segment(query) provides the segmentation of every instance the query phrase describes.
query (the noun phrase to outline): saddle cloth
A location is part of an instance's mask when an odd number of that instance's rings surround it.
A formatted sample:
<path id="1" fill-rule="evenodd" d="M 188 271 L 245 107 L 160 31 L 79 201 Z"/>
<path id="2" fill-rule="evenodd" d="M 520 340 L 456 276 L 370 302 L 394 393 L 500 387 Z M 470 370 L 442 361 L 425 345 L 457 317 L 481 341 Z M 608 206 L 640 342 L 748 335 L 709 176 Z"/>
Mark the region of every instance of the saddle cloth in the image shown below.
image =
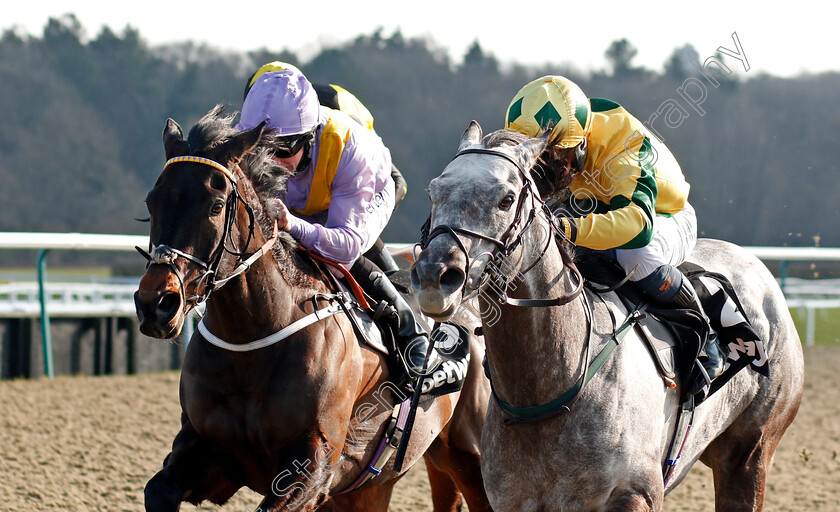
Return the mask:
<path id="1" fill-rule="evenodd" d="M 443 363 L 423 377 L 421 394 L 425 396 L 436 397 L 459 391 L 463 387 L 470 361 L 470 333 L 465 327 L 452 323 L 433 323 L 419 312 L 410 287 L 408 270 L 401 270 L 389 275 L 396 288 L 407 300 L 426 329 L 435 342 L 435 348 L 442 357 Z M 390 327 L 383 318 L 374 322 L 371 311 L 358 308 L 349 308 L 349 315 L 358 335 L 367 345 L 387 356 L 390 371 L 394 381 L 405 381 L 406 371 L 398 355 L 399 351 Z M 348 285 L 345 279 L 352 278 L 349 274 L 336 280 L 342 292 L 350 294 L 353 287 Z"/>

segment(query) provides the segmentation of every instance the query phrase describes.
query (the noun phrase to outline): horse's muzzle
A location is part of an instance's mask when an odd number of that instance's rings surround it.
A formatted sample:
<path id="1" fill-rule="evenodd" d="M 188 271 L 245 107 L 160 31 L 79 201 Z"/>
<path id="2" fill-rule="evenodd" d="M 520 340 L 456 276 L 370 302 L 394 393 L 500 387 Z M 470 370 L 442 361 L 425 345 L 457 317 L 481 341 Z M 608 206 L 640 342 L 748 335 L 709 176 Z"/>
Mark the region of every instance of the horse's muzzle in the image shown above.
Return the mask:
<path id="1" fill-rule="evenodd" d="M 417 294 L 421 308 L 425 314 L 437 320 L 444 320 L 453 314 L 460 302 L 461 291 L 466 281 L 466 258 L 459 252 L 449 250 L 433 242 L 430 246 L 423 250 L 412 267 L 411 276 L 412 285 Z"/>
<path id="2" fill-rule="evenodd" d="M 151 266 L 142 279 L 138 290 L 134 296 L 136 313 L 140 322 L 139 328 L 142 333 L 151 337 L 163 339 L 173 338 L 180 333 L 185 316 L 184 309 L 184 298 L 181 293 L 178 278 L 164 267 Z"/>

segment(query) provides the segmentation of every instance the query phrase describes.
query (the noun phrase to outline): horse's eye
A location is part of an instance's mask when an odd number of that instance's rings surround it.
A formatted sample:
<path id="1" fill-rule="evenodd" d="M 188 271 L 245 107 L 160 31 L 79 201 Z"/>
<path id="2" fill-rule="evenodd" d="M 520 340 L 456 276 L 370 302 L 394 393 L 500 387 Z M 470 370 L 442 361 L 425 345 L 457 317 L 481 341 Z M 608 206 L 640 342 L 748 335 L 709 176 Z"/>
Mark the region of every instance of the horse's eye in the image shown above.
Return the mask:
<path id="1" fill-rule="evenodd" d="M 216 201 L 213 205 L 211 209 L 210 215 L 213 216 L 217 216 L 221 214 L 224 208 L 224 203 L 220 201 Z"/>
<path id="2" fill-rule="evenodd" d="M 515 199 L 514 195 L 513 194 L 509 194 L 499 203 L 499 207 L 504 210 L 505 210 L 509 209 L 512 205 Z"/>

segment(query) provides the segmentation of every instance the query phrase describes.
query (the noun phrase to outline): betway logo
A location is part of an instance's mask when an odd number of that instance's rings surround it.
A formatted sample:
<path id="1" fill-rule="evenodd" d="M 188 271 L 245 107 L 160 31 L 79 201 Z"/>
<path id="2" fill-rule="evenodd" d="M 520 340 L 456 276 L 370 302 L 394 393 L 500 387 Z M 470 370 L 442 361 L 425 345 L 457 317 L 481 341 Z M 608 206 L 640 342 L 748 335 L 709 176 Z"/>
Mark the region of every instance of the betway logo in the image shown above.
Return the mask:
<path id="1" fill-rule="evenodd" d="M 464 379 L 467 373 L 470 359 L 469 352 L 466 357 L 459 361 L 454 361 L 446 360 L 435 370 L 431 376 L 425 378 L 422 385 L 422 393 L 426 393 L 443 385 L 455 383 Z"/>

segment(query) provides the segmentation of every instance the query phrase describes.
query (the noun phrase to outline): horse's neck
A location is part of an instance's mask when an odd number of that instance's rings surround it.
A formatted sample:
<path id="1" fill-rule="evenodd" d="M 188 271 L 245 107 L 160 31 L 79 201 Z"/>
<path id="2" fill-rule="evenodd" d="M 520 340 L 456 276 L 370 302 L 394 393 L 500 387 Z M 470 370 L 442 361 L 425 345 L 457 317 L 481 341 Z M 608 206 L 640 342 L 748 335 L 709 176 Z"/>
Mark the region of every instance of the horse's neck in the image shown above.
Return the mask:
<path id="1" fill-rule="evenodd" d="M 263 254 L 244 272 L 235 277 L 213 292 L 208 301 L 204 320 L 211 332 L 230 343 L 246 343 L 273 334 L 293 321 L 303 300 L 312 295 L 311 291 L 289 283 L 280 268 L 281 264 L 288 267 L 294 265 L 294 256 L 284 250 L 279 253 L 285 260 L 278 263 L 272 253 Z M 249 236 L 251 220 L 243 208 L 239 210 L 234 237 L 238 247 L 249 254 L 265 244 L 266 238 L 262 229 L 257 228 L 253 237 Z M 231 274 L 239 262 L 233 262 L 232 256 L 216 278 L 223 279 Z M 257 218 L 262 215 L 254 198 L 249 198 L 255 209 Z"/>
<path id="2" fill-rule="evenodd" d="M 566 305 L 547 307 L 527 307 L 501 306 L 499 320 L 491 324 L 485 317 L 484 329 L 491 372 L 495 389 L 504 399 L 516 404 L 530 404 L 555 398 L 573 385 L 580 373 L 588 329 L 581 296 Z M 547 299 L 569 294 L 574 287 L 556 244 L 552 241 L 547 251 L 533 267 L 524 274 L 517 274 L 513 281 L 516 288 L 509 289 L 509 296 L 516 298 Z M 543 249 L 544 243 L 536 250 L 531 250 L 520 269 L 525 270 Z"/>
<path id="3" fill-rule="evenodd" d="M 245 343 L 268 335 L 287 324 L 292 312 L 291 301 L 294 300 L 291 286 L 284 280 L 274 260 L 269 253 L 260 258 L 244 273 L 234 278 L 212 293 L 207 303 L 207 309 L 204 317 L 209 329 L 216 335 L 230 343 Z"/>

